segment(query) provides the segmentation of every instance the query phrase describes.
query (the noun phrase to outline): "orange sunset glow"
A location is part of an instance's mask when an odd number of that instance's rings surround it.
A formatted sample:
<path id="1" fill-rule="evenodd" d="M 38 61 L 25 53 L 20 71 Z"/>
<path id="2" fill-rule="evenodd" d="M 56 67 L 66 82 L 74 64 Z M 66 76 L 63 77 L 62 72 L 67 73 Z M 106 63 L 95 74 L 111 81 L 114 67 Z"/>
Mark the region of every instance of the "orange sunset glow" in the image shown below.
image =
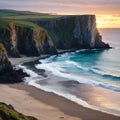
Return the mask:
<path id="1" fill-rule="evenodd" d="M 10 0 L 0 0 L 0 9 L 8 9 L 33 11 L 43 13 L 61 14 L 69 14 L 67 15 L 74 14 L 80 14 L 78 15 L 85 14 L 94 14 L 96 15 L 97 23 L 97 27 L 100 28 L 120 28 L 120 0 L 92 0 L 88 1 L 82 0 L 46 0 L 42 1 L 38 0 L 23 0 L 19 1 L 15 0 L 8 1 Z"/>
<path id="2" fill-rule="evenodd" d="M 118 15 L 114 16 L 116 15 L 111 15 L 107 14 L 109 15 L 96 15 L 96 19 L 97 27 L 100 28 L 120 28 L 120 15 L 116 16 Z"/>

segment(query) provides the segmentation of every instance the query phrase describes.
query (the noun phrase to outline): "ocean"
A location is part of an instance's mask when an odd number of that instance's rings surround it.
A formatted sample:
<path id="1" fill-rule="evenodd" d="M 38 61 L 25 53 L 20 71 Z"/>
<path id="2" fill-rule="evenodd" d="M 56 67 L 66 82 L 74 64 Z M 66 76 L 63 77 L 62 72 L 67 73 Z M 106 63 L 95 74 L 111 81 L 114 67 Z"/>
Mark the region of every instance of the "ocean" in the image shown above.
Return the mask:
<path id="1" fill-rule="evenodd" d="M 120 115 L 120 29 L 99 29 L 101 35 L 104 42 L 109 43 L 112 48 L 113 49 L 109 49 L 103 50 L 97 49 L 89 50 L 85 49 L 74 51 L 76 52 L 65 53 L 57 57 L 58 56 L 52 56 L 48 58 L 44 59 L 41 59 L 34 63 L 34 71 L 30 69 L 24 65 L 18 65 L 21 67 L 31 76 L 26 78 L 25 83 L 36 87 L 48 92 L 52 92 L 60 96 L 64 97 L 81 105 L 89 108 L 98 110 L 109 113 Z M 38 71 L 42 69 L 46 70 L 47 77 L 44 77 L 37 73 L 39 72 Z M 36 69 L 37 72 L 35 72 Z"/>

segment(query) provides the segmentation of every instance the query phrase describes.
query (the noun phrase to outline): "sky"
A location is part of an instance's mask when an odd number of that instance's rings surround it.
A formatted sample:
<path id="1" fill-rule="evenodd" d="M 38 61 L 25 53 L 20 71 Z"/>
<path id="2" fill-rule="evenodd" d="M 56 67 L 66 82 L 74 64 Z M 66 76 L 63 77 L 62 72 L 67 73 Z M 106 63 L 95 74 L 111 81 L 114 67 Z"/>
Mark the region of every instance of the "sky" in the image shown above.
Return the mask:
<path id="1" fill-rule="evenodd" d="M 0 0 L 0 9 L 8 9 L 21 10 L 25 10 L 38 12 L 47 13 L 68 14 L 94 14 L 96 15 L 97 23 L 97 27 L 100 28 L 120 28 L 120 0 Z"/>

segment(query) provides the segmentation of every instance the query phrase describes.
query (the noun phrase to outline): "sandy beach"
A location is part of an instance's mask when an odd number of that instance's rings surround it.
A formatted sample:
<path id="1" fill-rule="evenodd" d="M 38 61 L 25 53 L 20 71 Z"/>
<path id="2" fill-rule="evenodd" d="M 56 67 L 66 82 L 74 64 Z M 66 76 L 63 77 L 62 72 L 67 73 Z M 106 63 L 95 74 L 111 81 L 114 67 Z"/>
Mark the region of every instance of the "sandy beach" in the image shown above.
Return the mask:
<path id="1" fill-rule="evenodd" d="M 67 120 L 120 120 L 120 117 L 109 114 L 104 113 L 99 111 L 97 111 L 82 107 L 82 106 L 69 100 L 59 96 L 52 93 L 49 93 L 31 86 L 26 85 L 22 83 L 18 83 L 20 84 L 10 84 L 6 85 L 0 84 L 0 102 L 2 102 L 13 105 L 15 109 L 22 113 L 26 115 L 33 116 L 37 118 L 39 119 L 37 120 L 62 120 L 60 119 Z M 12 63 L 13 64 L 15 65 L 26 61 L 33 61 L 33 58 L 13 58 L 10 59 Z M 35 58 L 34 60 L 38 59 L 39 58 Z"/>
<path id="2" fill-rule="evenodd" d="M 9 58 L 10 61 L 12 65 L 17 65 L 22 63 L 34 61 L 39 59 L 43 59 L 49 57 L 51 55 L 48 55 L 44 54 L 46 55 L 42 55 L 39 57 L 27 57 L 13 58 Z"/>

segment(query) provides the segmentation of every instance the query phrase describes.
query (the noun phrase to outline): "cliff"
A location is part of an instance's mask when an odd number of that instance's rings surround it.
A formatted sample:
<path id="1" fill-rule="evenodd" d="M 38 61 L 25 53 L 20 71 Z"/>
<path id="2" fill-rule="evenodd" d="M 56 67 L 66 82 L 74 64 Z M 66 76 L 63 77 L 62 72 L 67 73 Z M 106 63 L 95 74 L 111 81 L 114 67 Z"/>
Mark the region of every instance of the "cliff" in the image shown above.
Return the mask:
<path id="1" fill-rule="evenodd" d="M 89 49 L 98 48 L 109 48 L 109 45 L 104 43 L 101 36 L 98 31 L 96 27 L 96 19 L 94 15 L 80 15 L 78 16 L 62 16 L 46 18 L 38 18 L 21 20 L 19 21 L 17 17 L 16 19 L 18 20 L 1 19 L 0 22 L 0 40 L 4 45 L 7 51 L 9 56 L 19 57 L 21 53 L 22 54 L 29 56 L 38 56 L 42 54 L 57 54 L 57 49 L 80 49 L 85 48 Z"/>
<path id="2" fill-rule="evenodd" d="M 34 24 L 29 22 L 13 21 L 7 21 L 6 26 L 0 27 L 0 39 L 1 41 L 4 45 L 7 51 L 9 56 L 18 57 L 22 54 L 29 56 L 39 56 L 41 54 L 56 54 L 57 52 L 57 51 L 52 41 L 51 37 L 50 37 L 45 29 L 38 26 Z"/>
<path id="3" fill-rule="evenodd" d="M 7 70 L 11 69 L 11 64 L 8 59 L 7 54 L 7 52 L 3 45 L 0 43 L 0 74 L 2 71 L 2 73 L 6 71 Z"/>
<path id="4" fill-rule="evenodd" d="M 0 83 L 15 83 L 22 82 L 24 77 L 28 76 L 30 75 L 26 75 L 28 74 L 24 73 L 22 69 L 14 69 L 11 64 L 9 60 L 8 59 L 7 53 L 6 49 L 5 49 L 3 44 L 1 42 L 0 44 Z"/>
<path id="5" fill-rule="evenodd" d="M 61 49 L 65 49 L 78 48 L 76 49 L 87 48 L 89 49 L 94 48 L 109 48 L 109 45 L 102 42 L 102 38 L 99 33 L 96 27 L 96 19 L 94 15 L 83 15 L 79 16 L 67 16 L 59 17 L 55 19 L 43 20 L 32 20 L 34 23 L 47 29 L 48 33 L 51 35 L 52 39 L 54 42 L 57 48 Z"/>

